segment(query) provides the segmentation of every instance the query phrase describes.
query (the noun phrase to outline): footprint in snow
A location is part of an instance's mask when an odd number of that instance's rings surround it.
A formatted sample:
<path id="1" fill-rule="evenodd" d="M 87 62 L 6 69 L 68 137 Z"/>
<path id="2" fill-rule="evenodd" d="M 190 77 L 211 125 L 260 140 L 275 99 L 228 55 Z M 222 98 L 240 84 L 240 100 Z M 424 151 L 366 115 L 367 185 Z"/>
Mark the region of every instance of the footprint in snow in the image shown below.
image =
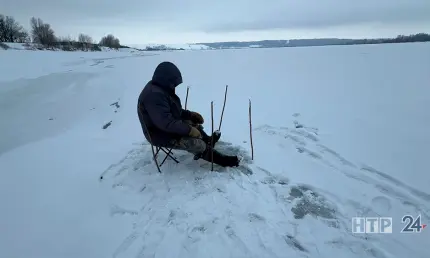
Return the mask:
<path id="1" fill-rule="evenodd" d="M 118 100 L 117 102 L 115 102 L 109 105 L 112 106 L 113 106 L 117 108 L 121 108 L 120 107 Z"/>
<path id="2" fill-rule="evenodd" d="M 110 125 L 111 127 L 112 122 L 111 120 L 110 122 L 106 123 L 102 128 L 103 129 L 107 129 Z"/>
<path id="3" fill-rule="evenodd" d="M 96 66 L 105 62 L 102 60 L 93 60 L 94 63 L 89 66 Z"/>
<path id="4" fill-rule="evenodd" d="M 138 215 L 138 212 L 133 210 L 130 210 L 119 207 L 120 206 L 114 205 L 116 206 L 112 206 L 110 212 L 111 216 L 118 215 Z"/>
<path id="5" fill-rule="evenodd" d="M 316 152 L 310 150 L 301 146 L 297 147 L 296 148 L 299 153 L 303 153 L 308 155 L 313 158 L 316 159 L 320 160 L 323 159 L 322 155 Z"/>
<path id="6" fill-rule="evenodd" d="M 285 242 L 291 247 L 294 249 L 298 250 L 302 252 L 307 252 L 309 251 L 305 248 L 303 246 L 299 241 L 292 236 L 290 235 L 286 235 L 284 238 Z"/>
<path id="7" fill-rule="evenodd" d="M 291 199 L 295 200 L 295 203 L 291 210 L 293 213 L 295 219 L 303 219 L 307 215 L 322 219 L 331 227 L 339 228 L 339 224 L 336 217 L 336 212 L 335 208 L 326 201 L 323 197 L 316 193 L 307 186 L 300 185 L 298 186 L 293 186 L 290 191 L 290 195 Z"/>
<path id="8" fill-rule="evenodd" d="M 262 216 L 258 214 L 254 213 L 249 213 L 248 216 L 249 222 L 253 222 L 257 221 L 258 222 L 263 222 L 267 220 Z"/>
<path id="9" fill-rule="evenodd" d="M 430 199 L 430 194 L 426 193 L 414 188 L 411 186 L 393 177 L 374 168 L 366 165 L 363 165 L 361 168 L 362 171 L 376 175 L 389 182 L 397 187 L 405 189 L 413 195 L 429 203 Z"/>
<path id="10" fill-rule="evenodd" d="M 384 214 L 386 214 L 391 210 L 392 204 L 391 206 L 391 202 L 387 197 L 381 196 L 376 196 L 378 197 L 374 197 L 371 202 L 372 202 L 373 210 L 382 216 L 384 216 Z"/>
<path id="11" fill-rule="evenodd" d="M 271 184 L 269 185 L 275 184 L 284 185 L 288 185 L 289 181 L 289 179 L 284 177 L 276 176 L 267 176 L 269 177 L 265 177 L 263 180 L 259 181 L 263 184 Z"/>

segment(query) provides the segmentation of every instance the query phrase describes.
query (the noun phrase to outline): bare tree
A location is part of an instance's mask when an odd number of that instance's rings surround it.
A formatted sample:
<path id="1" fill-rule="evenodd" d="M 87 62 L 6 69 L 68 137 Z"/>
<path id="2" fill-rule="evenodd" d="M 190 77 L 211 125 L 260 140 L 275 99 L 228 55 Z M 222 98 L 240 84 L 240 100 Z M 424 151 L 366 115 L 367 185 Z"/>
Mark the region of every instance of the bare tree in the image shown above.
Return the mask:
<path id="1" fill-rule="evenodd" d="M 91 36 L 84 34 L 80 33 L 82 34 L 79 34 L 78 38 L 78 42 L 92 44 L 94 44 L 94 42 Z"/>
<path id="2" fill-rule="evenodd" d="M 0 14 L 0 42 L 18 42 L 23 43 L 24 41 L 25 43 L 28 38 L 28 34 L 24 29 L 13 17 L 9 16 L 5 16 Z"/>
<path id="3" fill-rule="evenodd" d="M 5 42 L 6 40 L 6 29 L 5 18 L 4 16 L 0 14 L 0 42 Z"/>
<path id="4" fill-rule="evenodd" d="M 111 34 L 109 34 L 101 39 L 99 44 L 102 46 L 118 49 L 121 46 L 120 43 L 119 39 L 115 37 Z"/>
<path id="5" fill-rule="evenodd" d="M 45 23 L 39 18 L 32 17 L 30 22 L 31 24 L 31 32 L 33 40 L 33 42 L 41 44 L 45 46 L 51 47 L 55 44 L 56 40 L 55 33 L 53 29 L 51 28 L 50 24 Z"/>
<path id="6" fill-rule="evenodd" d="M 57 38 L 57 42 L 70 43 L 76 42 L 75 38 L 74 40 L 69 34 L 68 36 L 58 37 Z"/>
<path id="7" fill-rule="evenodd" d="M 17 34 L 15 41 L 15 42 L 20 43 L 27 43 L 31 42 L 31 39 L 27 31 L 22 31 L 18 33 Z"/>
<path id="8" fill-rule="evenodd" d="M 76 47 L 77 42 L 69 35 L 70 36 L 57 37 L 56 41 L 55 46 L 65 51 L 72 51 L 76 50 L 77 45 Z"/>
<path id="9" fill-rule="evenodd" d="M 94 48 L 95 44 L 95 43 L 91 36 L 81 33 L 78 37 L 78 41 L 81 49 L 84 50 L 89 50 Z"/>

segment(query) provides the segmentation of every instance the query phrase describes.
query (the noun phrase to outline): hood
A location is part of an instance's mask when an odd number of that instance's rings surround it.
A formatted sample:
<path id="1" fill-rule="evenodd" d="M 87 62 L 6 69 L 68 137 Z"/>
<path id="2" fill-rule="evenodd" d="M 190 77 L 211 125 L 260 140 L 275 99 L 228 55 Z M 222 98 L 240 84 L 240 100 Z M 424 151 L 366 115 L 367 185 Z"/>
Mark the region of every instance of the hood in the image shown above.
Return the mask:
<path id="1" fill-rule="evenodd" d="M 155 70 L 152 78 L 152 82 L 157 85 L 166 89 L 167 90 L 174 91 L 175 87 L 179 85 L 183 82 L 181 73 L 177 66 L 170 62 L 162 62 L 157 66 Z"/>

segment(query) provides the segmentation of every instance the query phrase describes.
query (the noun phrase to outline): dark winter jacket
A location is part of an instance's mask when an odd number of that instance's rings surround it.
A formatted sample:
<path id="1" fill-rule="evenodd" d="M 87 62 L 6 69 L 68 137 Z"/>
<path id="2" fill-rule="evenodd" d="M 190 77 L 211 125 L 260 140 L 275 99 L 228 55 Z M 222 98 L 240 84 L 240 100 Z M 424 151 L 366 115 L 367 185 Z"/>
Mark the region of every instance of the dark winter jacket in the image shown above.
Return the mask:
<path id="1" fill-rule="evenodd" d="M 157 67 L 154 72 L 152 79 L 146 85 L 139 96 L 137 108 L 139 119 L 146 139 L 156 146 L 168 146 L 173 139 L 178 139 L 184 136 L 188 136 L 192 127 L 182 120 L 190 120 L 190 112 L 182 109 L 180 98 L 175 93 L 175 87 L 182 83 L 182 78 L 181 73 L 177 67 L 172 63 L 168 62 L 162 62 Z"/>

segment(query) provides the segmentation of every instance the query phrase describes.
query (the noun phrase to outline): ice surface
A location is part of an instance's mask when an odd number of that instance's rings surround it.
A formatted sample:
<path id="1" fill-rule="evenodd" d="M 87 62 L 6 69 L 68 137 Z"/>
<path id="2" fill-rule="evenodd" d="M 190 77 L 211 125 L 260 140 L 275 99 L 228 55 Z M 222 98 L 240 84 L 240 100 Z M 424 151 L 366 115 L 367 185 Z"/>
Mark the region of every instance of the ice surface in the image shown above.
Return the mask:
<path id="1" fill-rule="evenodd" d="M 89 257 L 331 257 L 356 258 L 428 257 L 429 229 L 413 234 L 401 234 L 403 215 L 421 216 L 423 224 L 430 222 L 430 200 L 428 164 L 430 137 L 430 91 L 428 85 L 430 78 L 430 43 L 299 48 L 169 52 L 147 55 L 140 52 L 100 52 L 0 51 L 0 204 L 0 257 L 28 258 Z M 182 72 L 185 83 L 176 89 L 184 105 L 186 89 L 190 85 L 188 108 L 200 112 L 205 118 L 205 130 L 210 131 L 210 102 L 214 101 L 215 130 L 217 129 L 222 108 L 225 84 L 230 85 L 218 148 L 224 152 L 241 154 L 252 175 L 241 169 L 219 169 L 211 173 L 209 164 L 185 152 L 174 151 L 181 164 L 167 160 L 160 175 L 153 162 L 151 149 L 142 134 L 136 111 L 137 97 L 158 63 L 167 60 L 176 63 Z M 356 216 L 393 217 L 393 234 L 351 234 L 351 218 Z M 250 159 L 248 116 L 248 99 L 252 101 L 254 160 Z"/>

